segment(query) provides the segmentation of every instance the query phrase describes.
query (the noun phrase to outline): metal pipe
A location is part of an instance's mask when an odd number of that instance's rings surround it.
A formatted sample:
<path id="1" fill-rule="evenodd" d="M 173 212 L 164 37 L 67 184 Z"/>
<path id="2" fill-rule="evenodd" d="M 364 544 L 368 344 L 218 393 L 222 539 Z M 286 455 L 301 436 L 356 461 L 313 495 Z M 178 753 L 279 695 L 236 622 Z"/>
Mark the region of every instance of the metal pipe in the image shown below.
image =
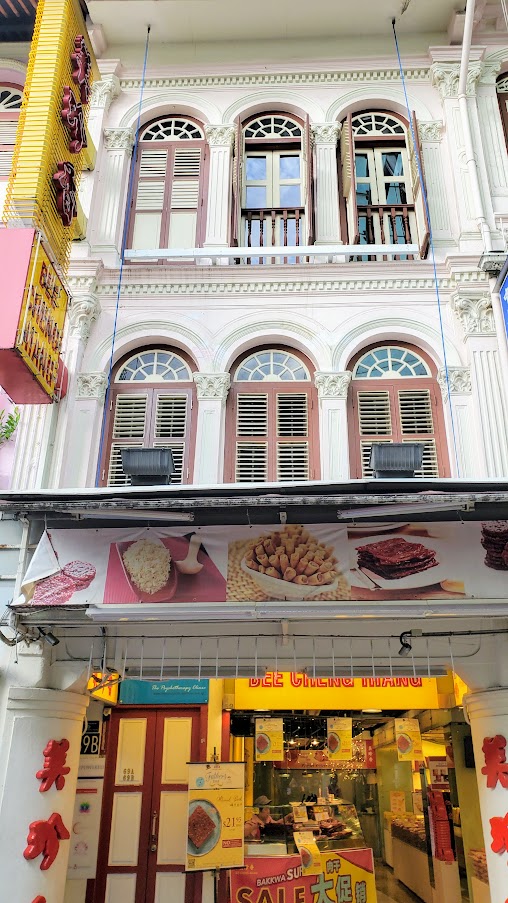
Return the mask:
<path id="1" fill-rule="evenodd" d="M 470 55 L 473 26 L 474 22 L 475 0 L 467 0 L 465 16 L 458 89 L 458 96 L 459 110 L 461 117 L 466 157 L 466 162 L 469 173 L 475 213 L 475 218 L 482 236 L 484 251 L 488 253 L 492 250 L 492 241 L 490 228 L 486 218 L 473 144 L 467 94 L 467 78 Z"/>

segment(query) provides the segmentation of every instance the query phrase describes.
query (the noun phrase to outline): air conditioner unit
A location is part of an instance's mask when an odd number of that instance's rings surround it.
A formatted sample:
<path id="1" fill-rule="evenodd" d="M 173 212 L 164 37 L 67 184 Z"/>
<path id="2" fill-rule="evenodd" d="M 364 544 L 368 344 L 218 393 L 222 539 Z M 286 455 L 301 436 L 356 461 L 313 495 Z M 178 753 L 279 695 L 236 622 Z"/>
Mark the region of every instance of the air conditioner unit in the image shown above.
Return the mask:
<path id="1" fill-rule="evenodd" d="M 170 448 L 126 448 L 121 450 L 122 466 L 125 473 L 131 477 L 131 485 L 136 486 L 163 485 L 169 484 L 175 469 L 172 451 Z"/>
<path id="2" fill-rule="evenodd" d="M 369 466 L 374 472 L 375 479 L 394 479 L 413 478 L 416 470 L 422 469 L 424 443 L 372 443 Z"/>

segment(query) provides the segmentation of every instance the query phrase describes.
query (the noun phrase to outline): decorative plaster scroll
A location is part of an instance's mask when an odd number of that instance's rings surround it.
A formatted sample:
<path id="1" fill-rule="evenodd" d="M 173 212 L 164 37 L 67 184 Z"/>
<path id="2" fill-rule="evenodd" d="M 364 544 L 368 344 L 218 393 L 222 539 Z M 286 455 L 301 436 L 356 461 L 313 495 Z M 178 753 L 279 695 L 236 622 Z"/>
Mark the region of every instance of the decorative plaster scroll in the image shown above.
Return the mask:
<path id="1" fill-rule="evenodd" d="M 418 129 L 421 141 L 438 142 L 442 139 L 443 123 L 441 120 L 436 120 L 432 121 L 418 121 Z"/>
<path id="2" fill-rule="evenodd" d="M 450 394 L 464 395 L 465 394 L 471 394 L 472 389 L 471 382 L 471 372 L 469 367 L 448 367 L 448 375 L 450 390 Z M 444 400 L 448 399 L 448 384 L 445 367 L 438 370 L 437 378 Z"/>
<path id="3" fill-rule="evenodd" d="M 483 295 L 478 297 L 462 296 L 458 294 L 453 296 L 450 302 L 452 309 L 455 313 L 460 321 L 466 336 L 477 335 L 495 335 L 495 325 L 491 299 L 489 295 Z"/>
<path id="4" fill-rule="evenodd" d="M 114 74 L 105 76 L 100 80 L 93 83 L 90 103 L 91 107 L 103 108 L 106 112 L 109 108 L 111 103 L 120 93 L 120 79 Z"/>
<path id="5" fill-rule="evenodd" d="M 80 373 L 77 377 L 77 398 L 83 398 L 94 399 L 102 402 L 105 396 L 107 387 L 108 379 L 107 375 L 101 372 L 95 372 L 91 373 Z"/>
<path id="6" fill-rule="evenodd" d="M 496 83 L 496 89 L 497 93 L 508 93 L 508 75 L 506 75 Z"/>
<path id="7" fill-rule="evenodd" d="M 341 125 L 337 122 L 332 123 L 313 124 L 311 127 L 312 134 L 315 144 L 336 145 L 341 131 Z"/>
<path id="8" fill-rule="evenodd" d="M 205 125 L 205 132 L 208 143 L 211 146 L 232 147 L 235 139 L 235 126 L 231 124 L 232 125 Z"/>
<path id="9" fill-rule="evenodd" d="M 231 382 L 229 373 L 216 373 L 210 374 L 206 373 L 194 372 L 193 377 L 197 387 L 197 395 L 198 399 L 205 399 L 216 398 L 220 399 L 224 402 L 226 401 Z"/>
<path id="10" fill-rule="evenodd" d="M 290 85 L 330 85 L 348 83 L 400 82 L 400 73 L 398 69 L 375 69 L 305 72 L 278 72 L 221 74 L 197 76 L 155 77 L 146 79 L 145 86 L 146 90 L 175 88 L 226 87 L 273 86 L 282 87 Z M 422 66 L 404 70 L 405 78 L 411 80 L 428 81 L 429 67 Z M 138 78 L 123 78 L 120 82 L 122 89 L 139 89 L 142 81 Z"/>
<path id="11" fill-rule="evenodd" d="M 454 63 L 447 64 L 439 62 L 432 65 L 430 69 L 432 84 L 436 87 L 443 98 L 457 97 L 460 72 L 460 64 Z M 475 96 L 477 84 L 482 74 L 483 66 L 482 62 L 474 62 L 469 65 L 466 83 L 466 92 L 468 96 Z"/>
<path id="12" fill-rule="evenodd" d="M 133 132 L 131 128 L 119 128 L 115 129 L 104 129 L 104 142 L 106 149 L 112 151 L 119 150 L 126 151 L 130 154 L 132 153 L 134 138 Z"/>
<path id="13" fill-rule="evenodd" d="M 316 371 L 314 381 L 320 399 L 326 399 L 335 398 L 346 399 L 348 394 L 348 390 L 352 377 L 352 371 L 332 372 Z"/>
<path id="14" fill-rule="evenodd" d="M 79 296 L 73 297 L 68 311 L 71 334 L 85 341 L 89 338 L 92 324 L 94 320 L 98 319 L 101 311 L 101 307 L 97 298 L 92 294 L 87 296 Z"/>

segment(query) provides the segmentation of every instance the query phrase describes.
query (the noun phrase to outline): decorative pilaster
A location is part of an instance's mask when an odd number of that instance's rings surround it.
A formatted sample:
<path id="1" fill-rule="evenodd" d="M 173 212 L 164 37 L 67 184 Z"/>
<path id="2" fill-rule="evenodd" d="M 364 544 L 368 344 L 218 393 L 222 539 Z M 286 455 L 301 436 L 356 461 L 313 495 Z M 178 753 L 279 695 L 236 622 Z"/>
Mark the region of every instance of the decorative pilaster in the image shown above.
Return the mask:
<path id="1" fill-rule="evenodd" d="M 120 249 L 124 218 L 126 214 L 125 205 L 129 170 L 134 140 L 132 128 L 106 128 L 103 133 L 104 142 L 100 162 L 100 188 L 95 191 L 90 217 L 90 245 L 104 258 L 104 251 L 112 251 L 112 258 L 106 262 L 116 266 Z"/>
<path id="2" fill-rule="evenodd" d="M 477 430 L 471 428 L 475 421 L 475 413 L 472 395 L 471 370 L 467 367 L 448 367 L 446 372 L 445 367 L 438 370 L 437 379 L 442 394 L 447 435 L 447 446 L 454 452 L 450 456 L 450 465 L 453 476 L 462 478 L 473 477 L 478 474 L 478 453 L 476 436 Z"/>
<path id="3" fill-rule="evenodd" d="M 430 68 L 431 79 L 432 83 L 438 90 L 442 98 L 450 98 L 457 97 L 460 73 L 460 63 L 450 62 L 434 62 Z M 483 69 L 483 65 L 481 61 L 474 61 L 469 64 L 466 85 L 466 92 L 468 96 L 475 96 L 477 85 L 482 74 Z"/>
<path id="4" fill-rule="evenodd" d="M 470 395 L 472 391 L 471 382 L 471 372 L 469 367 L 448 367 L 447 370 L 443 367 L 438 371 L 437 380 L 441 390 L 444 402 L 448 400 L 448 384 L 450 395 Z"/>
<path id="5" fill-rule="evenodd" d="M 443 126 L 443 120 L 438 120 L 424 121 L 418 120 L 418 127 L 421 142 L 440 142 L 442 138 Z"/>
<path id="6" fill-rule="evenodd" d="M 312 125 L 312 131 L 315 153 L 316 193 L 315 205 L 316 217 L 316 239 L 315 244 L 340 244 L 340 226 L 338 196 L 338 181 L 336 148 L 341 128 L 338 122 Z"/>
<path id="7" fill-rule="evenodd" d="M 318 393 L 321 460 L 321 476 L 323 480 L 336 481 L 348 479 L 350 474 L 347 405 L 348 391 L 352 376 L 352 371 L 336 372 L 316 371 L 314 380 Z"/>
<path id="8" fill-rule="evenodd" d="M 451 298 L 451 307 L 458 318 L 464 331 L 466 338 L 475 335 L 495 335 L 495 331 L 494 318 L 491 298 L 489 294 L 483 294 L 479 296 L 458 293 Z"/>
<path id="9" fill-rule="evenodd" d="M 59 484 L 63 487 L 85 487 L 94 485 L 97 462 L 97 452 L 102 422 L 104 401 L 108 379 L 107 374 L 100 372 L 78 373 L 74 385 L 72 407 L 67 425 L 65 451 L 63 457 Z"/>
<path id="10" fill-rule="evenodd" d="M 77 398 L 93 399 L 97 401 L 104 401 L 108 380 L 107 374 L 100 372 L 94 372 L 90 373 L 80 373 L 77 377 Z"/>
<path id="11" fill-rule="evenodd" d="M 230 373 L 204 373 L 194 372 L 193 378 L 197 388 L 198 404 L 198 410 L 194 476 L 193 482 L 199 484 L 216 484 L 221 482 L 223 477 L 224 452 L 225 410 L 227 397 L 230 386 Z"/>
<path id="12" fill-rule="evenodd" d="M 107 113 L 112 102 L 120 93 L 120 80 L 115 74 L 104 75 L 101 80 L 96 81 L 92 86 L 92 90 L 90 104 L 91 109 L 95 108 L 104 110 L 104 113 Z"/>
<path id="13" fill-rule="evenodd" d="M 205 130 L 206 136 L 210 150 L 209 167 L 206 231 L 204 246 L 215 247 L 227 247 L 230 218 L 231 174 L 232 151 L 235 133 L 235 125 L 206 125 Z"/>
<path id="14" fill-rule="evenodd" d="M 89 337 L 93 322 L 99 317 L 101 310 L 100 304 L 97 297 L 93 294 L 73 297 L 68 312 L 68 317 L 71 334 L 86 343 Z"/>

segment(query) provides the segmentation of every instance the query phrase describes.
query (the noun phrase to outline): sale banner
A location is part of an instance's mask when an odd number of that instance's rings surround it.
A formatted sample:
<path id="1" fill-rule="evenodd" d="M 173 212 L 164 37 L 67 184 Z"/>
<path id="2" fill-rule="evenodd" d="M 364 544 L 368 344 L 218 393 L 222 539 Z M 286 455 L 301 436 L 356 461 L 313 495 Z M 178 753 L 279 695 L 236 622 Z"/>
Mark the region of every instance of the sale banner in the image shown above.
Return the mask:
<path id="1" fill-rule="evenodd" d="M 422 760 L 423 756 L 422 743 L 419 723 L 417 719 L 395 719 L 395 737 L 398 756 L 398 760 L 403 761 Z"/>
<path id="2" fill-rule="evenodd" d="M 212 869 L 243 867 L 244 862 L 244 763 L 190 763 L 189 768 L 188 825 L 186 871 L 200 871 Z"/>
<path id="3" fill-rule="evenodd" d="M 256 761 L 281 761 L 284 757 L 284 743 L 283 718 L 275 718 L 261 719 L 257 718 L 255 722 L 255 757 Z"/>
<path id="4" fill-rule="evenodd" d="M 327 718 L 327 746 L 329 759 L 333 761 L 350 761 L 353 757 L 352 728 L 352 718 L 344 717 L 338 717 L 334 718 Z"/>
<path id="5" fill-rule="evenodd" d="M 375 883 L 373 849 L 366 848 L 321 853 L 322 872 L 311 886 L 311 903 L 316 903 L 327 899 L 332 903 L 344 903 L 344 901 L 355 901 L 355 903 L 377 903 L 377 897 Z"/>
<path id="6" fill-rule="evenodd" d="M 245 870 L 231 871 L 231 903 L 377 903 L 374 869 L 373 851 L 369 849 L 352 849 L 339 852 L 321 853 L 321 868 L 318 875 L 304 875 L 300 856 L 247 857 Z"/>
<path id="7" fill-rule="evenodd" d="M 304 876 L 309 875 L 319 875 L 322 869 L 321 855 L 312 832 L 303 831 L 305 832 L 294 832 L 294 838 L 295 844 L 300 854 L 302 865 L 302 873 Z"/>

